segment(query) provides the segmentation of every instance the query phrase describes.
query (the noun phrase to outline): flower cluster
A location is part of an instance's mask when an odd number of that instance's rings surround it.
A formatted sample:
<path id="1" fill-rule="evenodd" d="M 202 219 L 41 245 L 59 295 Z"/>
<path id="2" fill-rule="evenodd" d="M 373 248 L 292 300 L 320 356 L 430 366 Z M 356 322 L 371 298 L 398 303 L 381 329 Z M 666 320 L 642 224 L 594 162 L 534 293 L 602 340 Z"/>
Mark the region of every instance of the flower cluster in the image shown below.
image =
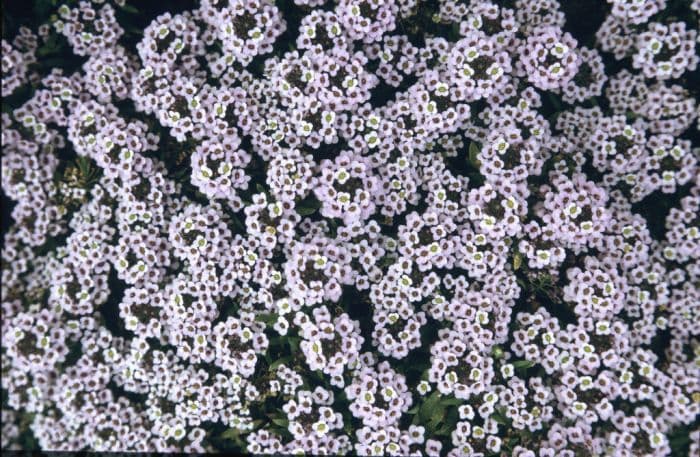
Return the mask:
<path id="1" fill-rule="evenodd" d="M 7 42 L 3 37 L 1 45 L 2 54 L 1 69 L 2 76 L 1 83 L 2 97 L 9 96 L 18 88 L 25 84 L 28 80 L 28 76 L 29 65 L 37 61 L 35 54 L 38 44 L 37 37 L 27 27 L 22 27 L 19 34 L 15 38 L 12 43 Z"/>
<path id="2" fill-rule="evenodd" d="M 638 36 L 636 46 L 637 51 L 633 57 L 633 67 L 641 70 L 645 77 L 660 79 L 677 78 L 687 71 L 692 71 L 697 67 L 698 57 L 695 51 L 695 44 L 697 36 L 697 31 L 693 29 L 687 30 L 684 22 L 675 22 L 667 25 L 656 23 L 650 23 L 647 30 Z"/>
<path id="3" fill-rule="evenodd" d="M 553 0 L 437 0 L 202 0 L 193 4 L 115 0 L 59 1 L 36 28 L 2 27 L 2 252 L 1 331 L 2 449 L 131 452 L 232 452 L 262 454 L 569 457 L 588 455 L 635 456 L 697 455 L 700 450 L 700 159 L 697 58 L 699 1 L 591 0 L 595 13 L 582 19 L 578 3 Z"/>
<path id="4" fill-rule="evenodd" d="M 550 90 L 560 88 L 570 81 L 578 73 L 581 57 L 575 51 L 577 44 L 576 40 L 568 33 L 563 33 L 560 28 L 550 26 L 536 29 L 521 46 L 518 72 L 520 76 L 525 76 L 532 85 L 544 90 Z"/>

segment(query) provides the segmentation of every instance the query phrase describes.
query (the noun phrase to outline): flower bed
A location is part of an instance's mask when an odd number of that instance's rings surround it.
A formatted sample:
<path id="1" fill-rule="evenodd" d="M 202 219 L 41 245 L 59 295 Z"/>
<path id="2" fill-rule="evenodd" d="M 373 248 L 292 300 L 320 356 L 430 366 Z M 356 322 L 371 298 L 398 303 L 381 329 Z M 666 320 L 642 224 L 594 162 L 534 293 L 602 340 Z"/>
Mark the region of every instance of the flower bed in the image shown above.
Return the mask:
<path id="1" fill-rule="evenodd" d="M 2 449 L 57 450 L 460 456 L 696 455 L 700 450 L 700 181 L 698 130 L 698 1 L 654 0 L 539 1 L 369 0 L 218 0 L 155 2 L 41 0 L 7 5 L 2 36 Z"/>

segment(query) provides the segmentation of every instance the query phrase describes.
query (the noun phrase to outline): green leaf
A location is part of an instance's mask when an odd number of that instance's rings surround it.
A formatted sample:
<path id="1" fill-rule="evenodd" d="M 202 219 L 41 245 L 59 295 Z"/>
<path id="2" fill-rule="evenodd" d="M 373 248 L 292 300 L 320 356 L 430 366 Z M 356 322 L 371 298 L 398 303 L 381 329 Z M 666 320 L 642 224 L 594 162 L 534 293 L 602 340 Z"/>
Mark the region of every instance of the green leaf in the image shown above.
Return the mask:
<path id="1" fill-rule="evenodd" d="M 235 228 L 235 233 L 245 233 L 247 229 L 245 225 L 238 219 L 238 217 L 233 214 L 229 214 L 230 216 L 231 221 L 233 224 Z"/>
<path id="2" fill-rule="evenodd" d="M 289 344 L 292 351 L 293 352 L 295 352 L 299 350 L 299 348 L 300 338 L 296 337 L 289 337 L 287 340 Z"/>
<path id="3" fill-rule="evenodd" d="M 62 47 L 62 43 L 59 41 L 59 37 L 55 34 L 51 34 L 45 41 L 45 43 L 37 49 L 36 53 L 38 57 L 45 57 L 52 54 L 57 52 Z"/>
<path id="4" fill-rule="evenodd" d="M 315 208 L 305 207 L 297 207 L 297 211 L 299 215 L 303 216 L 307 216 L 313 214 L 316 210 Z"/>
<path id="5" fill-rule="evenodd" d="M 432 413 L 428 422 L 428 425 L 431 430 L 435 430 L 442 421 L 445 415 L 445 408 L 439 405 Z"/>
<path id="6" fill-rule="evenodd" d="M 86 175 L 88 174 L 90 168 L 90 164 L 89 159 L 83 156 L 78 156 L 76 159 L 76 163 L 81 173 L 81 174 Z"/>
<path id="7" fill-rule="evenodd" d="M 521 266 L 522 264 L 522 255 L 518 252 L 516 252 L 513 258 L 513 267 L 516 272 Z"/>
<path id="8" fill-rule="evenodd" d="M 419 414 L 415 414 L 417 415 L 414 415 L 412 420 L 411 423 L 413 425 L 418 425 L 422 423 L 421 419 Z"/>
<path id="9" fill-rule="evenodd" d="M 285 364 L 290 361 L 291 361 L 292 357 L 290 356 L 286 356 L 275 361 L 271 364 L 269 366 L 268 370 L 271 371 L 275 370 L 278 367 L 283 364 Z"/>
<path id="10" fill-rule="evenodd" d="M 511 451 L 515 448 L 514 447 L 520 444 L 521 438 L 519 434 L 514 434 L 506 438 L 503 442 L 503 447 L 501 447 L 505 450 Z"/>
<path id="11" fill-rule="evenodd" d="M 440 399 L 440 395 L 439 391 L 433 391 L 426 399 L 423 403 L 423 407 L 426 408 L 431 408 L 437 405 Z"/>
<path id="12" fill-rule="evenodd" d="M 429 395 L 423 403 L 420 409 L 419 415 L 421 419 L 428 420 L 433 414 L 436 408 L 439 406 L 440 394 L 438 391 L 435 391 Z"/>
<path id="13" fill-rule="evenodd" d="M 525 370 L 530 368 L 534 366 L 535 362 L 527 360 L 518 360 L 518 361 L 511 362 L 515 369 L 520 369 Z"/>
<path id="14" fill-rule="evenodd" d="M 392 255 L 386 255 L 380 259 L 378 263 L 378 264 L 381 268 L 385 268 L 390 266 L 396 263 L 396 257 Z"/>
<path id="15" fill-rule="evenodd" d="M 132 5 L 128 4 L 125 4 L 120 8 L 124 11 L 128 13 L 135 14 L 139 14 L 140 12 L 137 8 Z"/>
<path id="16" fill-rule="evenodd" d="M 480 151 L 480 148 L 478 144 L 474 142 L 471 142 L 469 146 L 468 157 L 469 155 L 469 161 L 474 167 L 478 169 L 479 168 L 481 164 L 477 157 Z"/>
<path id="17" fill-rule="evenodd" d="M 302 216 L 307 216 L 312 214 L 316 212 L 321 206 L 321 202 L 312 195 L 299 202 L 296 208 L 297 213 Z"/>
<path id="18" fill-rule="evenodd" d="M 277 320 L 278 316 L 276 314 L 270 313 L 259 313 L 255 318 L 256 321 L 262 322 L 269 325 L 274 324 Z"/>
<path id="19" fill-rule="evenodd" d="M 271 417 L 271 421 L 276 425 L 285 429 L 287 429 L 289 422 L 287 418 L 283 417 Z"/>
<path id="20" fill-rule="evenodd" d="M 496 410 L 491 416 L 491 418 L 497 423 L 501 425 L 505 425 L 509 422 L 507 418 L 503 412 Z"/>
<path id="21" fill-rule="evenodd" d="M 549 99 L 552 104 L 557 112 L 563 111 L 562 110 L 562 104 L 560 99 L 551 92 L 547 92 L 548 96 Z"/>
<path id="22" fill-rule="evenodd" d="M 444 406 L 454 406 L 463 404 L 465 401 L 461 399 L 455 398 L 457 397 L 453 397 L 451 398 L 445 398 L 440 401 L 440 404 Z"/>
<path id="23" fill-rule="evenodd" d="M 232 428 L 223 432 L 220 436 L 220 438 L 228 440 L 230 440 L 238 442 L 240 439 L 240 430 L 233 428 Z"/>
<path id="24" fill-rule="evenodd" d="M 54 0 L 36 0 L 32 3 L 34 3 L 34 9 L 36 17 L 41 18 L 48 16 L 53 9 L 55 5 Z"/>
<path id="25" fill-rule="evenodd" d="M 450 436 L 451 433 L 454 429 L 454 424 L 444 424 L 441 426 L 436 430 L 434 432 L 435 435 L 444 436 Z"/>
<path id="26" fill-rule="evenodd" d="M 670 446 L 672 450 L 672 455 L 687 455 L 690 443 L 690 428 L 682 426 L 677 428 L 672 431 L 667 435 Z"/>
<path id="27" fill-rule="evenodd" d="M 496 345 L 492 348 L 491 354 L 495 359 L 499 359 L 503 358 L 504 354 L 503 350 L 500 346 Z"/>
<path id="28" fill-rule="evenodd" d="M 418 413 L 420 407 L 421 406 L 417 405 L 411 408 L 407 411 L 407 414 L 412 415 Z"/>
<path id="29" fill-rule="evenodd" d="M 457 22 L 453 22 L 450 28 L 449 34 L 451 39 L 451 41 L 456 41 L 460 36 L 459 30 L 461 25 Z"/>
<path id="30" fill-rule="evenodd" d="M 42 59 L 38 62 L 35 63 L 35 65 L 39 65 L 43 68 L 49 69 L 55 67 L 59 67 L 65 64 L 66 60 L 65 57 L 57 57 L 53 58 L 48 58 Z"/>
<path id="31" fill-rule="evenodd" d="M 258 429 L 262 424 L 263 426 L 263 420 L 259 419 L 257 419 L 252 422 L 253 427 L 253 431 L 254 430 Z"/>

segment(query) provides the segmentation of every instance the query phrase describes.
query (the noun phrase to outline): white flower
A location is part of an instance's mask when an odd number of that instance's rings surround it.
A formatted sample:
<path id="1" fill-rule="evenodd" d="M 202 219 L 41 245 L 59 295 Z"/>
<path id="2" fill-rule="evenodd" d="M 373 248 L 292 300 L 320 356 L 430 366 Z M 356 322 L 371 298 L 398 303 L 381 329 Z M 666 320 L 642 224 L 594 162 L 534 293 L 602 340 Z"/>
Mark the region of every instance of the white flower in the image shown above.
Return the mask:
<path id="1" fill-rule="evenodd" d="M 649 443 L 651 448 L 653 449 L 657 449 L 661 447 L 665 444 L 666 440 L 666 436 L 664 434 L 657 432 L 656 432 L 649 435 Z"/>
<path id="2" fill-rule="evenodd" d="M 561 71 L 562 70 L 561 65 L 560 63 L 555 63 L 551 65 L 550 65 L 548 69 L 548 72 L 552 75 L 558 75 Z"/>
<path id="3" fill-rule="evenodd" d="M 308 83 L 308 82 L 312 82 L 315 78 L 315 73 L 311 70 L 306 70 L 302 75 L 302 80 Z"/>
<path id="4" fill-rule="evenodd" d="M 439 95 L 440 96 L 446 96 L 449 92 L 449 87 L 446 83 L 438 82 L 435 88 L 435 93 Z"/>
<path id="5" fill-rule="evenodd" d="M 298 133 L 303 136 L 309 136 L 313 131 L 313 125 L 310 123 L 305 121 L 301 121 L 299 125 L 299 129 Z"/>
<path id="6" fill-rule="evenodd" d="M 335 120 L 337 114 L 333 111 L 323 111 L 322 114 L 322 121 L 327 125 L 332 125 Z"/>
<path id="7" fill-rule="evenodd" d="M 369 391 L 365 391 L 361 393 L 359 397 L 361 401 L 365 403 L 372 404 L 374 403 L 375 399 L 374 395 Z"/>
<path id="8" fill-rule="evenodd" d="M 662 43 L 658 40 L 654 38 L 652 38 L 649 42 L 647 47 L 652 53 L 656 55 L 657 54 L 661 51 L 662 47 Z"/>
<path id="9" fill-rule="evenodd" d="M 342 83 L 343 88 L 351 89 L 358 85 L 358 80 L 355 78 L 351 76 L 346 76 Z"/>
<path id="10" fill-rule="evenodd" d="M 587 409 L 587 404 L 582 402 L 577 401 L 573 402 L 572 407 L 573 413 L 580 416 L 584 414 Z"/>
<path id="11" fill-rule="evenodd" d="M 286 318 L 282 316 L 279 316 L 277 320 L 273 326 L 273 329 L 279 333 L 281 335 L 286 335 L 289 327 L 289 324 Z"/>
<path id="12" fill-rule="evenodd" d="M 373 148 L 376 147 L 379 143 L 379 139 L 377 134 L 376 131 L 370 131 L 369 133 L 364 136 L 364 138 L 369 147 Z"/>
<path id="13" fill-rule="evenodd" d="M 217 172 L 220 176 L 224 177 L 229 175 L 232 169 L 232 164 L 229 162 L 221 162 L 217 170 Z"/>
<path id="14" fill-rule="evenodd" d="M 462 73 L 465 77 L 469 78 L 473 76 L 475 72 L 471 66 L 467 64 L 464 64 L 462 68 Z"/>
<path id="15" fill-rule="evenodd" d="M 335 175 L 335 179 L 338 183 L 342 185 L 343 184 L 350 178 L 350 174 L 348 172 L 344 167 L 340 167 L 336 172 Z"/>
<path id="16" fill-rule="evenodd" d="M 335 37 L 340 35 L 342 33 L 342 29 L 338 23 L 331 23 L 326 26 L 326 29 L 328 33 L 331 37 Z"/>
<path id="17" fill-rule="evenodd" d="M 429 383 L 426 381 L 421 381 L 417 387 L 418 391 L 420 395 L 424 395 L 429 392 L 431 391 L 431 387 Z"/>
<path id="18" fill-rule="evenodd" d="M 480 54 L 477 49 L 478 48 L 472 47 L 468 47 L 464 53 L 465 58 L 467 62 L 472 62 L 477 58 L 481 55 Z"/>
<path id="19" fill-rule="evenodd" d="M 172 429 L 169 437 L 177 441 L 179 441 L 185 436 L 185 432 L 184 427 L 180 424 L 178 424 Z"/>
<path id="20" fill-rule="evenodd" d="M 494 63 L 490 65 L 486 71 L 487 74 L 494 80 L 498 80 L 504 74 L 504 70 L 503 69 L 499 64 L 494 62 Z"/>
<path id="21" fill-rule="evenodd" d="M 551 54 L 558 58 L 562 58 L 569 50 L 568 46 L 562 43 L 555 43 L 550 50 Z"/>
<path id="22" fill-rule="evenodd" d="M 511 364 L 504 364 L 501 368 L 501 375 L 505 378 L 509 378 L 513 376 L 514 374 L 514 366 Z"/>
<path id="23" fill-rule="evenodd" d="M 583 210 L 574 203 L 572 203 L 566 207 L 565 211 L 567 216 L 568 216 L 572 219 L 574 219 L 580 215 L 582 211 Z"/>
<path id="24" fill-rule="evenodd" d="M 320 420 L 320 421 L 316 422 L 312 425 L 312 429 L 315 431 L 318 436 L 322 436 L 326 434 L 328 431 L 328 426 L 324 421 Z"/>

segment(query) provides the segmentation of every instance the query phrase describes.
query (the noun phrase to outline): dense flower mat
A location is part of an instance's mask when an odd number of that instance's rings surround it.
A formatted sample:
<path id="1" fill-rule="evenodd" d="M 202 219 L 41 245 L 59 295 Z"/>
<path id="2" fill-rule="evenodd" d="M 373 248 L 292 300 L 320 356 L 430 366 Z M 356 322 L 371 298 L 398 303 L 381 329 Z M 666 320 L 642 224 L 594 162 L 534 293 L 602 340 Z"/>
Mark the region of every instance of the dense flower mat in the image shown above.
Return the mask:
<path id="1" fill-rule="evenodd" d="M 39 0 L 5 5 L 2 45 L 2 447 L 10 449 L 185 451 L 233 450 L 260 453 L 462 456 L 698 455 L 700 451 L 700 192 L 698 126 L 698 0 L 487 1 L 351 0 L 219 0 L 152 2 Z"/>

